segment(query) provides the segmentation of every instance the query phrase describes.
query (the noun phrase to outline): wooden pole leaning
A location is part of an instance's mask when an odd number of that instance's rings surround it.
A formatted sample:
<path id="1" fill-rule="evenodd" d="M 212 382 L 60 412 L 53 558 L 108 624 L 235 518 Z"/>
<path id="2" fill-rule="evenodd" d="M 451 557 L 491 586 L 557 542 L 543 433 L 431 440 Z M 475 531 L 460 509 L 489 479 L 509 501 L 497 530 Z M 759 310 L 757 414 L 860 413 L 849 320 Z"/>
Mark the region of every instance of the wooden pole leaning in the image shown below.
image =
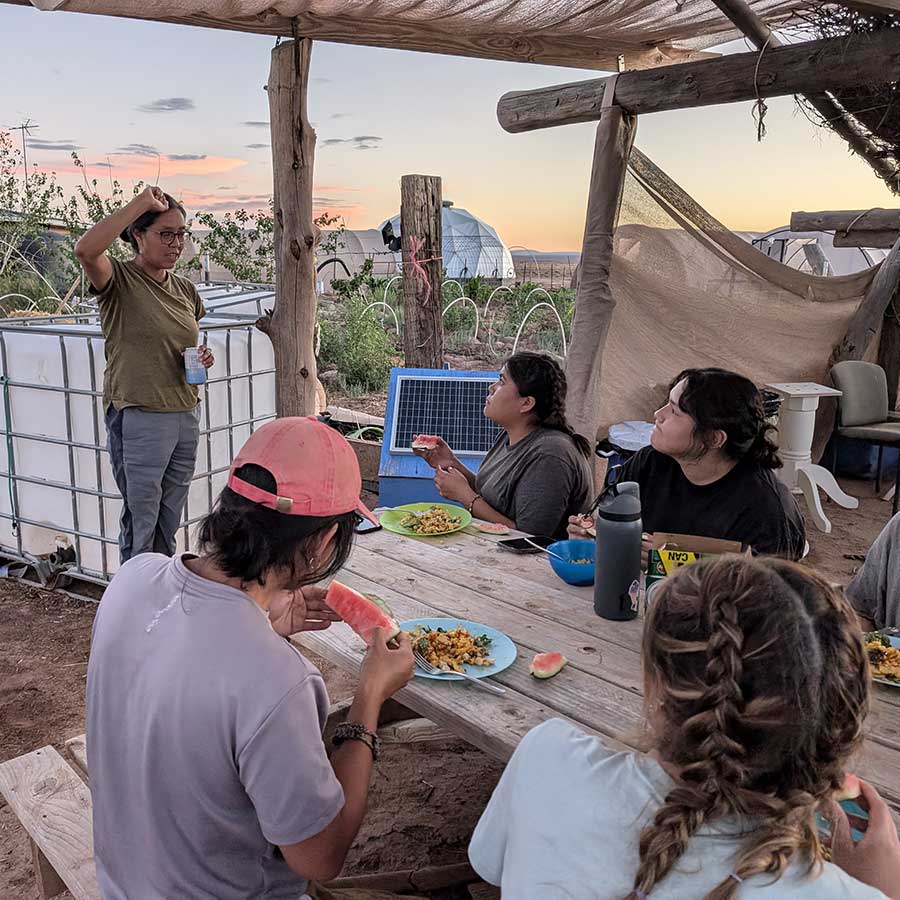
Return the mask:
<path id="1" fill-rule="evenodd" d="M 272 341 L 275 356 L 276 410 L 278 417 L 312 415 L 316 410 L 317 369 L 314 349 L 317 307 L 315 288 L 315 248 L 319 232 L 313 222 L 313 172 L 316 135 L 307 117 L 307 98 L 312 42 L 306 38 L 283 42 L 272 51 L 269 81 L 267 86 L 272 144 L 274 185 L 274 234 L 276 265 L 276 306 L 257 321 L 257 325 Z"/>
<path id="2" fill-rule="evenodd" d="M 604 107 L 596 134 L 571 341 L 566 364 L 568 387 L 568 415 L 574 429 L 593 444 L 596 440 L 601 414 L 599 399 L 603 352 L 616 302 L 610 288 L 609 278 L 613 252 L 613 237 L 622 200 L 628 161 L 636 130 L 636 119 L 611 102 L 616 87 L 613 79 L 608 92 L 609 104 Z"/>

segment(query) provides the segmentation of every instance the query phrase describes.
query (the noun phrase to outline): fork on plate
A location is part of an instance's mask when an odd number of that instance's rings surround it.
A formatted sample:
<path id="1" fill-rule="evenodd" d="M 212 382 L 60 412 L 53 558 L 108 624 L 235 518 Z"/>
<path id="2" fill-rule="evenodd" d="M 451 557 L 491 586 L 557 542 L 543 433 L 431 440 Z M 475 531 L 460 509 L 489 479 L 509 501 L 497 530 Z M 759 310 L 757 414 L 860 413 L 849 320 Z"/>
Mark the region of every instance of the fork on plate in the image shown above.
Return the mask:
<path id="1" fill-rule="evenodd" d="M 482 689 L 495 694 L 505 694 L 505 689 L 499 687 L 485 682 L 463 671 L 459 672 L 452 670 L 448 667 L 437 667 L 428 662 L 419 650 L 414 649 L 414 656 L 416 663 L 426 674 L 435 675 L 444 675 L 453 674 L 458 675 L 471 682 L 476 686 Z"/>

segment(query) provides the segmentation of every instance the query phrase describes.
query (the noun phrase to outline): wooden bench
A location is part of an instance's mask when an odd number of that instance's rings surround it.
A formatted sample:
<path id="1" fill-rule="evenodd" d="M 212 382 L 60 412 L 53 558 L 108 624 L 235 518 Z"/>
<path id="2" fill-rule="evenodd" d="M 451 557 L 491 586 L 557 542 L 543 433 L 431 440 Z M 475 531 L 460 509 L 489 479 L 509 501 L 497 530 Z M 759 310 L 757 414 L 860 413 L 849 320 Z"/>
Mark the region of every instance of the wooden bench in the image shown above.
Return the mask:
<path id="1" fill-rule="evenodd" d="M 65 742 L 71 764 L 51 745 L 0 764 L 0 791 L 26 831 L 31 847 L 38 893 L 42 900 L 47 900 L 68 889 L 76 900 L 99 900 L 100 896 L 95 870 L 92 829 L 92 802 L 88 784 L 86 737 L 82 734 Z M 388 701 L 383 708 L 379 735 L 386 745 L 427 741 L 459 741 L 455 736 L 393 701 Z M 468 866 L 459 866 L 338 879 L 333 886 L 352 888 L 358 879 L 400 885 L 405 889 L 434 882 L 440 888 L 448 878 L 454 883 L 467 883 L 477 878 Z M 332 705 L 324 734 L 327 744 L 335 726 L 346 719 L 350 701 Z"/>
<path id="2" fill-rule="evenodd" d="M 28 834 L 31 846 L 38 892 L 42 900 L 53 897 L 68 888 L 76 900 L 100 900 L 94 861 L 92 826 L 92 803 L 89 789 L 70 764 L 50 745 L 0 764 L 0 791 Z"/>

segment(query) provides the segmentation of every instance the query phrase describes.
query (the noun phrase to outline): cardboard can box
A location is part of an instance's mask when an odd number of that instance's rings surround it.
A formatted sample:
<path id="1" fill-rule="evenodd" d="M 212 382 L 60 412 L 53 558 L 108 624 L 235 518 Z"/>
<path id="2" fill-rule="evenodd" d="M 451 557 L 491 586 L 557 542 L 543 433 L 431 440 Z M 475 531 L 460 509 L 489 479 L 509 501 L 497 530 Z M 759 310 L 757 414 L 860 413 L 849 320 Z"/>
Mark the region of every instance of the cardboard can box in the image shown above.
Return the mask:
<path id="1" fill-rule="evenodd" d="M 681 567 L 703 559 L 727 553 L 737 553 L 746 552 L 747 548 L 738 542 L 697 536 L 662 533 L 653 534 L 653 545 L 648 554 L 648 566 L 645 583 L 645 589 L 649 589 L 651 585 L 663 579 Z"/>

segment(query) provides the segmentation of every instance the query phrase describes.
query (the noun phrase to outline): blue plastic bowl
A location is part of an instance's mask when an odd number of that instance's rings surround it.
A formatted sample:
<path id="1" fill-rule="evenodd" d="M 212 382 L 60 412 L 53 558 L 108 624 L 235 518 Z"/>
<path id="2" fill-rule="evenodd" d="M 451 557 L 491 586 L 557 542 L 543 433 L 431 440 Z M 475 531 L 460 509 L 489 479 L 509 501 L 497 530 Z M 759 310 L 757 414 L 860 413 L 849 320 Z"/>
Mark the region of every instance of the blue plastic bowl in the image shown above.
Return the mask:
<path id="1" fill-rule="evenodd" d="M 595 575 L 595 541 L 578 539 L 560 541 L 550 545 L 547 549 L 567 560 L 580 559 L 589 559 L 591 563 L 581 563 L 563 562 L 552 556 L 547 557 L 554 572 L 565 582 L 574 586 L 585 586 L 593 584 Z"/>

